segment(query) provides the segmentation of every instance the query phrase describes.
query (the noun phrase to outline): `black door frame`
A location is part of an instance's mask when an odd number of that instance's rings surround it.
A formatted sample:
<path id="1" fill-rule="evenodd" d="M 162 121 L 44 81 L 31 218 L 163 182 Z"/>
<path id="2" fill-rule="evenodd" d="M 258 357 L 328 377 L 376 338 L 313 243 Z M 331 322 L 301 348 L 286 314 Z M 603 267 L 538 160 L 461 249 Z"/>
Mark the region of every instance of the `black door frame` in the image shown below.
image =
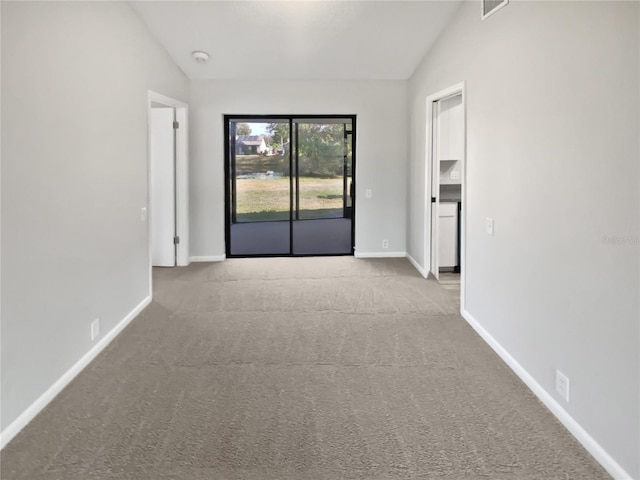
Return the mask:
<path id="1" fill-rule="evenodd" d="M 320 256 L 353 256 L 355 251 L 356 171 L 356 120 L 357 116 L 352 114 L 334 115 L 303 114 L 289 115 L 276 114 L 272 115 L 256 114 L 223 114 L 224 130 L 224 164 L 225 186 L 225 250 L 227 258 L 260 257 L 297 257 Z M 293 119 L 312 119 L 316 120 L 329 119 L 351 119 L 352 150 L 351 162 L 351 197 L 352 201 L 351 210 L 351 253 L 321 254 L 293 254 L 293 236 L 294 206 L 299 199 L 294 198 L 294 191 L 296 196 L 299 196 L 298 185 L 299 180 L 297 168 L 298 162 L 293 160 L 293 123 Z M 289 230 L 290 236 L 289 254 L 272 254 L 238 255 L 231 254 L 231 226 L 234 214 L 233 207 L 236 195 L 235 188 L 235 151 L 231 152 L 231 135 L 235 135 L 235 129 L 232 133 L 230 126 L 233 121 L 257 122 L 272 120 L 288 120 L 290 128 L 289 168 L 290 186 Z M 294 189 L 294 173 L 295 175 L 296 188 Z M 296 165 L 296 171 L 292 168 Z"/>

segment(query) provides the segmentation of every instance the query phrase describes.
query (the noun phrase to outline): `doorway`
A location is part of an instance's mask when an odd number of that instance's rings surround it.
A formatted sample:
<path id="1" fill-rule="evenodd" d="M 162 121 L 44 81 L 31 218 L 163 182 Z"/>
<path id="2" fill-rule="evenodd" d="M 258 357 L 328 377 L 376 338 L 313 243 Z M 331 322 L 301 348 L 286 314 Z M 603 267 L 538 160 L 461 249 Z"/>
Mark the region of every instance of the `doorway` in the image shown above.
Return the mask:
<path id="1" fill-rule="evenodd" d="M 228 257 L 332 255 L 352 255 L 354 250 L 355 164 L 355 116 L 243 116 L 225 115 L 225 127 L 226 253 Z"/>
<path id="2" fill-rule="evenodd" d="M 150 91 L 148 95 L 148 136 L 149 140 L 148 151 L 148 209 L 150 266 L 172 267 L 178 265 L 189 265 L 188 232 L 188 172 L 187 168 L 188 144 L 188 105 L 166 96 Z M 146 214 L 146 209 L 140 214 L 144 221 Z"/>
<path id="3" fill-rule="evenodd" d="M 463 285 L 462 278 L 464 274 L 464 222 L 466 154 L 465 111 L 464 84 L 460 84 L 428 97 L 427 101 L 428 139 L 428 170 L 430 179 L 427 184 L 430 191 L 430 232 L 425 237 L 428 243 L 430 262 L 430 273 L 441 283 Z"/>

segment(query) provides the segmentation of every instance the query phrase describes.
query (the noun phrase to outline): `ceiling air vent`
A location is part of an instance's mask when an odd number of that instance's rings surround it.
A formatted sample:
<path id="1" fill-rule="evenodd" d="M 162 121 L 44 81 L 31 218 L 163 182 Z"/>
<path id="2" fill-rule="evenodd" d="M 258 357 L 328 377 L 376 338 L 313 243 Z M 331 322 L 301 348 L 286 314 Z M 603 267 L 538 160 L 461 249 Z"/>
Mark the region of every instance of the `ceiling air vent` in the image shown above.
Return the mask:
<path id="1" fill-rule="evenodd" d="M 509 0 L 481 0 L 482 10 L 482 21 L 488 17 L 496 12 L 503 7 L 507 5 Z"/>

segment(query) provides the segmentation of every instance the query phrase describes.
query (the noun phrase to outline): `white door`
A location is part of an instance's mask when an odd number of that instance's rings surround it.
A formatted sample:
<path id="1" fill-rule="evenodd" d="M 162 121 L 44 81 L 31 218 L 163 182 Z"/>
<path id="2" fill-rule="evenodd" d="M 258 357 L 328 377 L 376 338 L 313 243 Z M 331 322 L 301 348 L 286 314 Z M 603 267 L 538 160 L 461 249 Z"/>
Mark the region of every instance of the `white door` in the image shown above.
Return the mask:
<path id="1" fill-rule="evenodd" d="M 431 250 L 431 272 L 437 280 L 439 277 L 439 203 L 440 181 L 440 163 L 439 159 L 441 155 L 442 143 L 442 137 L 441 106 L 440 101 L 433 102 L 432 119 L 432 132 L 427 132 L 432 136 L 432 140 L 431 144 L 432 148 L 431 183 Z"/>
<path id="2" fill-rule="evenodd" d="M 176 266 L 176 251 L 174 240 L 176 230 L 175 209 L 175 135 L 173 126 L 174 118 L 174 108 L 151 108 L 150 113 L 150 133 L 151 139 L 150 146 L 151 152 L 150 179 L 150 222 L 152 261 L 152 266 Z"/>

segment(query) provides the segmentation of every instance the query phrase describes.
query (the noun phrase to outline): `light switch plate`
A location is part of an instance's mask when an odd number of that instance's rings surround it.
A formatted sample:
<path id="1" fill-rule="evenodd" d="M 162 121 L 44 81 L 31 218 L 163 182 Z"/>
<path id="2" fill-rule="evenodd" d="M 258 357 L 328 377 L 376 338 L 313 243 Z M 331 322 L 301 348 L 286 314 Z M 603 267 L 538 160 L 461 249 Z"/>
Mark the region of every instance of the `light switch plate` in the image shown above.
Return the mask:
<path id="1" fill-rule="evenodd" d="M 488 217 L 486 219 L 486 232 L 488 235 L 493 236 L 494 234 L 494 221 L 492 218 Z"/>

